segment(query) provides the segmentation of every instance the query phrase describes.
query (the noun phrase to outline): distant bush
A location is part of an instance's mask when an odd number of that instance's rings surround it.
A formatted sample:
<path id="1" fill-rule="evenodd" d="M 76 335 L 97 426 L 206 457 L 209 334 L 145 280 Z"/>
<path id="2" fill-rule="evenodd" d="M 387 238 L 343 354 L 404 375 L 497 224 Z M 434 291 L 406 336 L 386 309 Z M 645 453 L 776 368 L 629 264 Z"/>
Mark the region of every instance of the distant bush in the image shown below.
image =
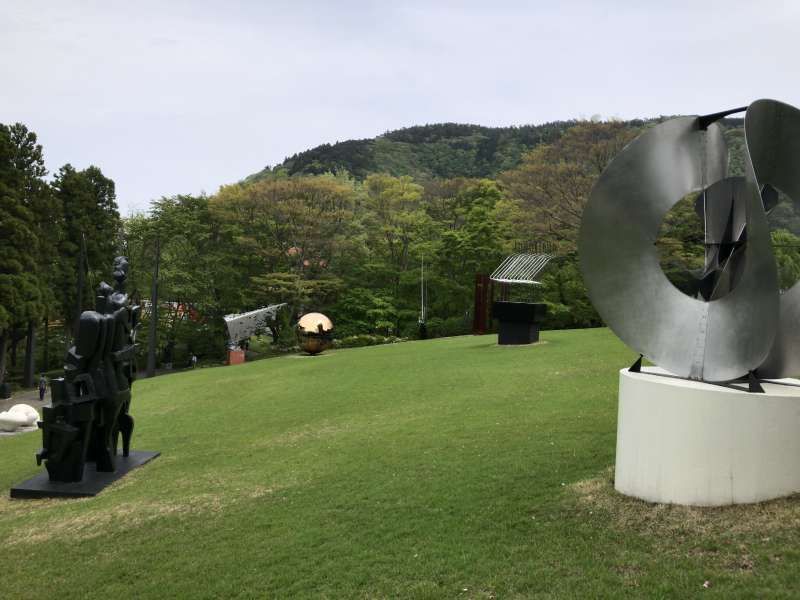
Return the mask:
<path id="1" fill-rule="evenodd" d="M 427 337 L 431 338 L 446 337 L 471 334 L 471 322 L 467 321 L 464 317 L 457 316 L 455 317 L 444 318 L 433 317 L 427 320 Z"/>
<path id="2" fill-rule="evenodd" d="M 333 348 L 352 348 L 357 347 L 396 343 L 406 341 L 406 338 L 391 336 L 386 336 L 367 334 L 362 334 L 358 335 L 353 335 L 333 340 Z"/>

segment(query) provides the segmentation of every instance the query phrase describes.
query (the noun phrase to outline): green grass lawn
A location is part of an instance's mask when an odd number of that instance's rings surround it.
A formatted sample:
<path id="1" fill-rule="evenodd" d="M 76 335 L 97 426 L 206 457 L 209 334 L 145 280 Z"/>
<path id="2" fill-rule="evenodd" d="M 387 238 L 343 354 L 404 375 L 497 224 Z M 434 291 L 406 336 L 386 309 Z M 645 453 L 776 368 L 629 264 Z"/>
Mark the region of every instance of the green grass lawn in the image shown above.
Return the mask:
<path id="1" fill-rule="evenodd" d="M 616 496 L 609 483 L 615 448 L 617 370 L 636 358 L 607 330 L 543 332 L 543 343 L 527 347 L 498 347 L 494 336 L 454 338 L 336 351 L 317 357 L 286 356 L 233 367 L 198 370 L 137 382 L 134 388 L 135 448 L 161 451 L 163 456 L 133 473 L 91 500 L 0 500 L 0 598 L 61 598 L 268 597 L 391 598 L 650 597 L 796 597 L 800 592 L 800 500 L 792 499 L 748 507 L 697 509 L 652 505 Z M 0 488 L 6 489 L 37 472 L 34 455 L 41 438 L 35 433 L 0 440 Z"/>

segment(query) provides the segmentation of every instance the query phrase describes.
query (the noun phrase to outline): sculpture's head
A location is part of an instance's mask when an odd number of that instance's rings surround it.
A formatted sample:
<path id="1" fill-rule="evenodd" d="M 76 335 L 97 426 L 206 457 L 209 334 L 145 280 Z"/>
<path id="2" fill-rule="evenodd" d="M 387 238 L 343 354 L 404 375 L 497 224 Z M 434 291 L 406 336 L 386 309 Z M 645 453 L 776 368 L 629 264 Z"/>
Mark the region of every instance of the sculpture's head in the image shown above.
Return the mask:
<path id="1" fill-rule="evenodd" d="M 128 259 L 124 256 L 118 256 L 114 259 L 113 268 L 113 276 L 116 282 L 121 283 L 127 278 L 129 267 Z"/>

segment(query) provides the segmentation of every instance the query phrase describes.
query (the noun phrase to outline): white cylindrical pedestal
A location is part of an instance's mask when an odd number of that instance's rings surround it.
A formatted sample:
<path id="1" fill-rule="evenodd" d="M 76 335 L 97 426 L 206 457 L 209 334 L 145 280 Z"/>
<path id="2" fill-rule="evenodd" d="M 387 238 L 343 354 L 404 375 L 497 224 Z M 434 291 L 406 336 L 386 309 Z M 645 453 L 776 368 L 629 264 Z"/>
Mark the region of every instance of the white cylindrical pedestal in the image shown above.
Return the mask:
<path id="1" fill-rule="evenodd" d="M 709 506 L 756 502 L 788 495 L 800 491 L 800 387 L 763 383 L 765 394 L 755 394 L 699 382 L 647 374 L 667 372 L 650 366 L 639 373 L 620 371 L 615 487 L 621 493 L 653 502 Z M 787 379 L 782 381 L 800 385 L 799 380 Z"/>

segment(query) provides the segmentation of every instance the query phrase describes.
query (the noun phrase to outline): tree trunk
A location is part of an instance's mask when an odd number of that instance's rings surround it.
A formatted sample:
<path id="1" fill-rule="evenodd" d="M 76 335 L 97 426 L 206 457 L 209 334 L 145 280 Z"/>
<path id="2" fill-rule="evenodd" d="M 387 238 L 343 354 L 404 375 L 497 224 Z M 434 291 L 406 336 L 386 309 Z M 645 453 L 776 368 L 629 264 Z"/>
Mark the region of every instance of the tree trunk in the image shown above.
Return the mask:
<path id="1" fill-rule="evenodd" d="M 6 364 L 6 355 L 8 333 L 6 329 L 0 332 L 0 385 L 4 382 L 5 378 Z"/>
<path id="2" fill-rule="evenodd" d="M 28 322 L 25 359 L 23 379 L 23 386 L 28 388 L 33 387 L 34 383 L 35 359 L 35 325 L 33 320 Z"/>
<path id="3" fill-rule="evenodd" d="M 45 371 L 49 370 L 49 319 L 45 316 L 44 327 L 44 343 L 43 362 L 42 369 Z"/>
<path id="4" fill-rule="evenodd" d="M 82 296 L 84 285 L 84 246 L 82 241 L 80 252 L 78 253 L 77 274 L 76 303 L 75 307 L 74 320 L 72 326 L 72 331 L 73 339 L 77 340 L 79 323 L 82 310 Z"/>
<path id="5" fill-rule="evenodd" d="M 12 369 L 15 369 L 17 365 L 17 349 L 20 338 L 16 336 L 16 331 L 12 331 L 11 338 L 11 365 Z"/>

